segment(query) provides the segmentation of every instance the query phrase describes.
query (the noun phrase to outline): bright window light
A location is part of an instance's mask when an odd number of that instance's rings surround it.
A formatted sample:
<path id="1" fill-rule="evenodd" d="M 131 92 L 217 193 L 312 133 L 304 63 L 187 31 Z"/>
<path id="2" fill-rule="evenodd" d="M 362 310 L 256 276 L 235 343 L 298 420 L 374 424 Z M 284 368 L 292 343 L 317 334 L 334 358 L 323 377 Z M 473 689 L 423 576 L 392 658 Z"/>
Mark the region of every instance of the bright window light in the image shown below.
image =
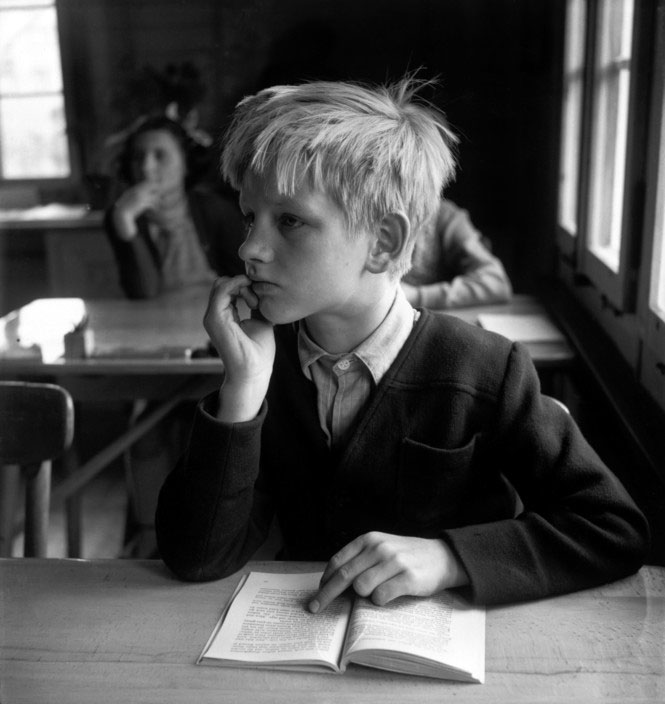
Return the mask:
<path id="1" fill-rule="evenodd" d="M 70 175 L 70 158 L 67 138 L 61 62 L 54 0 L 0 0 L 0 179 L 64 178 Z"/>
<path id="2" fill-rule="evenodd" d="M 591 179 L 589 236 L 589 248 L 611 271 L 618 273 L 621 246 L 627 139 L 629 98 L 631 71 L 633 17 L 634 0 L 600 0 L 599 5 L 600 28 L 597 36 L 599 40 L 594 65 L 594 104 L 592 128 Z"/>
<path id="3" fill-rule="evenodd" d="M 586 0 L 567 0 L 563 92 L 562 148 L 561 152 L 558 213 L 559 225 L 574 237 L 578 234 L 577 210 L 578 206 L 579 172 L 579 158 L 581 147 L 581 135 L 585 58 Z"/>

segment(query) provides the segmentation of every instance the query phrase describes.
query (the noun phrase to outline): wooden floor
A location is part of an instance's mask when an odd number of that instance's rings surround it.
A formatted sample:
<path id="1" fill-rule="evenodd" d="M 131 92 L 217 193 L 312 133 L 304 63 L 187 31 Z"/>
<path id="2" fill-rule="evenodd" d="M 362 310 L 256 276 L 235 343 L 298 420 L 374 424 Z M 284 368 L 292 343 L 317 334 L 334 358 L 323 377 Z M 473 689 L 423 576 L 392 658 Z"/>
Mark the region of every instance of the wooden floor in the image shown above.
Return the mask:
<path id="1" fill-rule="evenodd" d="M 82 558 L 116 558 L 121 556 L 125 531 L 127 500 L 123 459 L 118 459 L 101 472 L 85 489 L 82 500 Z M 85 403 L 81 413 L 77 414 L 75 434 L 80 461 L 85 461 L 105 447 L 125 429 L 129 410 L 123 405 L 109 405 L 101 403 Z M 64 504 L 60 502 L 51 504 L 48 557 L 67 557 Z M 13 545 L 13 555 L 23 555 L 23 536 L 18 536 Z M 60 469 L 56 463 L 53 469 L 53 485 L 61 481 Z"/>
<path id="2" fill-rule="evenodd" d="M 124 544 L 128 502 L 125 478 L 125 464 L 120 458 L 101 472 L 85 489 L 82 498 L 82 558 L 87 559 L 127 557 L 128 549 Z M 123 430 L 126 416 L 123 409 L 114 408 L 108 409 L 101 404 L 97 406 L 89 405 L 84 409 L 84 418 L 80 418 L 76 430 L 81 458 L 83 462 L 104 447 Z M 66 527 L 64 503 L 51 504 L 49 540 L 47 554 L 50 558 L 67 557 Z M 255 559 L 274 559 L 279 549 L 281 541 L 278 531 L 274 528 L 267 541 L 256 553 Z M 19 556 L 23 554 L 23 535 L 18 535 L 12 547 L 12 555 Z M 57 464 L 54 468 L 53 481 L 55 486 L 60 479 Z"/>
<path id="3" fill-rule="evenodd" d="M 123 545 L 127 504 L 127 495 L 125 487 L 124 472 L 121 468 L 114 465 L 103 472 L 88 486 L 83 494 L 82 505 L 82 557 L 87 559 L 98 558 L 116 558 L 121 556 Z M 49 539 L 47 557 L 67 557 L 65 512 L 63 502 L 51 506 Z M 13 556 L 23 555 L 23 536 L 19 535 L 15 541 L 13 547 Z"/>
<path id="4" fill-rule="evenodd" d="M 127 505 L 127 495 L 123 467 L 113 466 L 103 472 L 88 486 L 83 495 L 82 516 L 82 558 L 86 559 L 126 557 L 124 542 Z M 66 529 L 64 504 L 51 505 L 49 542 L 47 556 L 51 558 L 68 557 L 66 545 Z M 255 554 L 254 559 L 274 559 L 280 547 L 280 535 L 274 528 L 267 541 Z M 21 556 L 23 552 L 23 535 L 15 539 L 12 551 L 12 556 Z"/>

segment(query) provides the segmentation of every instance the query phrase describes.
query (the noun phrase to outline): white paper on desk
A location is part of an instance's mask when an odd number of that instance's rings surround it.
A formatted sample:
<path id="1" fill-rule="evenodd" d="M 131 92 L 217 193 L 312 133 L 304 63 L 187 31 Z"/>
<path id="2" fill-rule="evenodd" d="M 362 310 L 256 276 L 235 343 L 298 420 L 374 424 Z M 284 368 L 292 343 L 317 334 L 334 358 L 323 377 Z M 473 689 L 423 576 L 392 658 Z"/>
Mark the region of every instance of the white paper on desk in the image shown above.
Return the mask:
<path id="1" fill-rule="evenodd" d="M 488 313 L 478 315 L 477 322 L 483 328 L 500 334 L 513 341 L 526 342 L 562 342 L 566 339 L 563 334 L 550 319 L 546 314 L 496 314 Z"/>
<path id="2" fill-rule="evenodd" d="M 39 358 L 45 363 L 52 363 L 63 356 L 65 349 L 65 335 L 84 325 L 87 313 L 84 301 L 79 298 L 49 298 L 35 300 L 12 313 L 0 319 L 0 336 L 11 344 L 5 349 L 0 349 L 0 357 L 20 359 L 24 357 Z"/>

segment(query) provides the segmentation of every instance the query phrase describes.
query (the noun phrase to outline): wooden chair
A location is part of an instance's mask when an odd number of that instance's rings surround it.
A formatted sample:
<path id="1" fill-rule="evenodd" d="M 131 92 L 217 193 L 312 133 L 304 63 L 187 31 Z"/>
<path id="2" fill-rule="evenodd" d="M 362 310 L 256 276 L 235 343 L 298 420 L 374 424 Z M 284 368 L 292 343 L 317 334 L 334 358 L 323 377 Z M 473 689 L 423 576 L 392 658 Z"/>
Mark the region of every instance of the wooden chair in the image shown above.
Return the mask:
<path id="1" fill-rule="evenodd" d="M 22 474 L 25 480 L 25 530 L 24 555 L 46 557 L 47 549 L 51 476 L 51 462 L 62 454 L 72 443 L 74 431 L 74 409 L 72 399 L 66 390 L 54 384 L 0 381 L 0 556 L 11 556 L 18 491 Z"/>

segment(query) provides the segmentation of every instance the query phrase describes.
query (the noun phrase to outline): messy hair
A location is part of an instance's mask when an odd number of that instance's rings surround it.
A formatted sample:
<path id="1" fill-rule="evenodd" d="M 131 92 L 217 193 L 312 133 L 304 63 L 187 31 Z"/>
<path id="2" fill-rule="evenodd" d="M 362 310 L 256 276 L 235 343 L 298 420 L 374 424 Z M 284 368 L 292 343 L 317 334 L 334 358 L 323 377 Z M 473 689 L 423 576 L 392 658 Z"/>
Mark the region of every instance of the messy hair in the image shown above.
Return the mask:
<path id="1" fill-rule="evenodd" d="M 274 174 L 279 191 L 290 196 L 304 181 L 311 187 L 325 192 L 344 211 L 349 232 L 374 231 L 387 213 L 402 212 L 409 218 L 412 235 L 393 273 L 403 274 L 409 266 L 415 234 L 436 210 L 444 187 L 454 176 L 456 138 L 442 113 L 416 96 L 425 82 L 408 77 L 393 84 L 371 87 L 356 83 L 323 81 L 271 87 L 243 99 L 238 105 L 225 136 L 221 164 L 222 176 L 238 191 L 248 171 L 259 176 Z"/>

